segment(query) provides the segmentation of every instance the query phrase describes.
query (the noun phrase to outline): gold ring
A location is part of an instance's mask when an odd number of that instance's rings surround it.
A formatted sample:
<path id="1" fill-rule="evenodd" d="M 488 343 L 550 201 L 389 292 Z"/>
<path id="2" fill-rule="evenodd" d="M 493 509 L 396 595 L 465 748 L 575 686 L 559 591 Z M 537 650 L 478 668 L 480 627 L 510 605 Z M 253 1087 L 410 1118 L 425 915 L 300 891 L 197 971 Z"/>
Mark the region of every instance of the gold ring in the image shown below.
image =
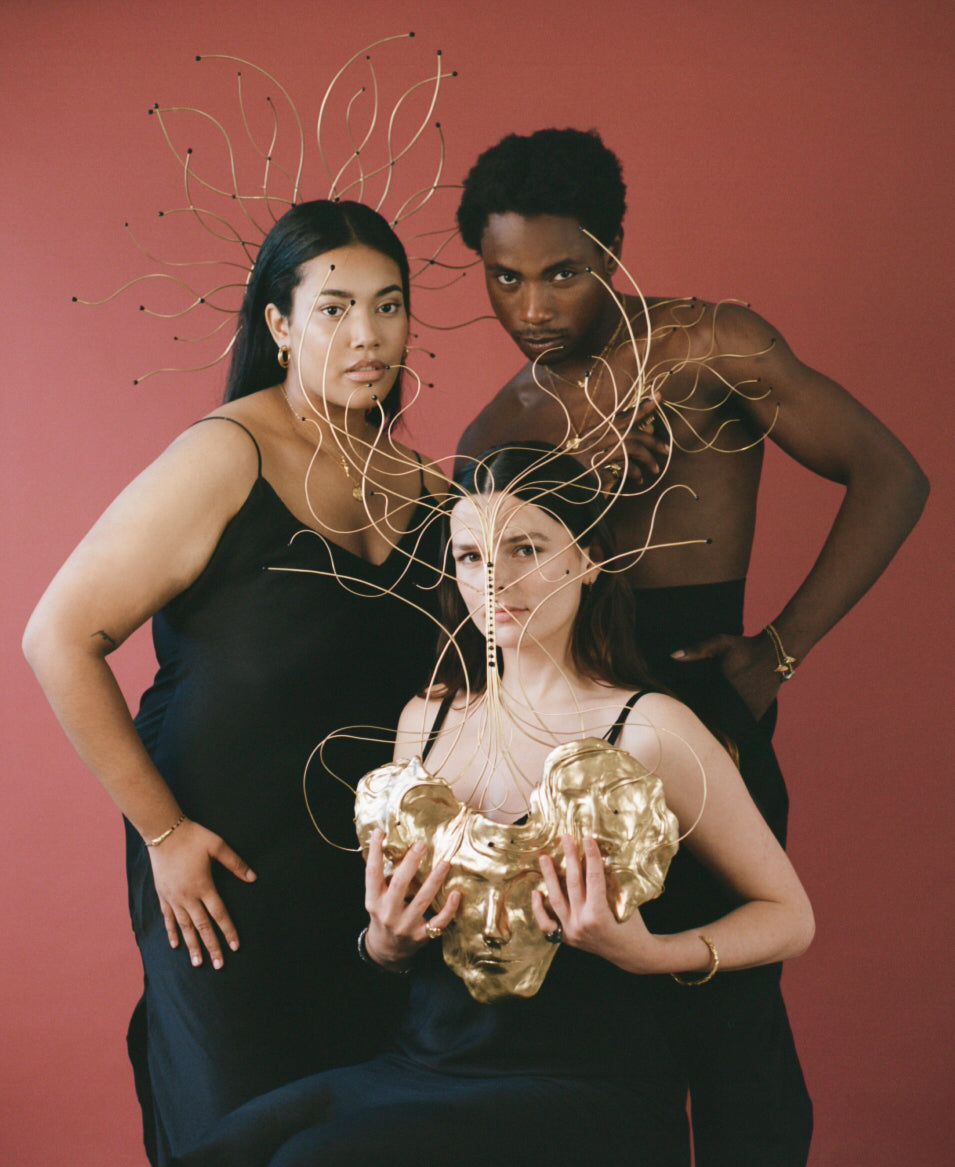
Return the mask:
<path id="1" fill-rule="evenodd" d="M 618 479 L 622 476 L 623 468 L 620 463 L 613 462 L 609 462 L 604 465 L 606 470 L 613 479 Z"/>
<path id="2" fill-rule="evenodd" d="M 425 928 L 426 935 L 429 940 L 433 940 L 438 938 L 442 935 L 443 929 L 435 926 L 430 923 L 426 923 Z"/>

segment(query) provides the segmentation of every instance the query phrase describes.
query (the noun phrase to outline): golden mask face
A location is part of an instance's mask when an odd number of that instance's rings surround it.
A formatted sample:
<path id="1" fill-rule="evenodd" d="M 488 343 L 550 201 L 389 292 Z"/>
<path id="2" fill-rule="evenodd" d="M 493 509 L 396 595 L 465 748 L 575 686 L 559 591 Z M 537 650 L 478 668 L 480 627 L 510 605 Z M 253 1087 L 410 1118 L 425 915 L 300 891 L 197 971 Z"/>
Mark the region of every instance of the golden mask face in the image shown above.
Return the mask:
<path id="1" fill-rule="evenodd" d="M 531 894 L 534 889 L 545 890 L 537 860 L 546 843 L 535 826 L 510 827 L 494 822 L 468 808 L 462 817 L 463 832 L 442 891 L 442 899 L 454 889 L 461 891 L 461 903 L 453 923 L 442 936 L 444 960 L 464 981 L 471 995 L 481 1002 L 509 995 L 530 996 L 538 991 L 557 949 L 546 940 L 532 913 Z"/>
<path id="2" fill-rule="evenodd" d="M 585 836 L 594 836 L 605 858 L 609 902 L 616 918 L 623 923 L 642 902 L 659 895 L 670 860 L 677 849 L 678 823 L 664 803 L 661 782 L 624 751 L 600 739 L 585 739 L 558 747 L 548 755 L 541 784 L 531 795 L 529 813 L 520 824 L 499 824 L 458 801 L 444 781 L 427 773 L 418 759 L 394 762 L 369 773 L 359 783 L 356 801 L 356 829 L 366 858 L 370 836 L 377 827 L 385 830 L 385 864 L 396 865 L 415 841 L 424 841 L 428 848 L 419 872 L 424 879 L 437 859 L 448 858 L 452 867 L 435 902 L 439 908 L 452 890 L 460 889 L 463 899 L 454 921 L 442 935 L 443 958 L 479 1002 L 510 996 L 532 996 L 538 991 L 558 948 L 545 939 L 531 912 L 531 891 L 544 888 L 538 860 L 542 852 L 549 853 L 562 872 L 561 834 L 570 833 L 580 846 Z"/>

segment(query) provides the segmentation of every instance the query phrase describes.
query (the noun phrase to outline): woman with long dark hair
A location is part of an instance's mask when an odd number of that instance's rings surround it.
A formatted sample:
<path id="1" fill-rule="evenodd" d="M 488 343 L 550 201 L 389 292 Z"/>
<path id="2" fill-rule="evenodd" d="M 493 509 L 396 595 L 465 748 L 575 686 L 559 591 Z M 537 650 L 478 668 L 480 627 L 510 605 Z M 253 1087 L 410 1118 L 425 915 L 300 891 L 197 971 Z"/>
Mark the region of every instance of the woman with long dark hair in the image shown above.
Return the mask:
<path id="1" fill-rule="evenodd" d="M 701 993 L 733 971 L 799 955 L 812 940 L 813 914 L 794 870 L 751 800 L 727 751 L 682 704 L 656 688 L 631 644 L 632 599 L 616 566 L 599 482 L 574 459 L 547 446 L 521 443 L 486 452 L 458 478 L 449 524 L 442 614 L 447 630 L 435 683 L 402 713 L 394 762 L 365 776 L 358 788 L 356 823 L 366 859 L 367 922 L 358 947 L 383 975 L 410 972 L 411 998 L 395 1047 L 367 1063 L 317 1075 L 258 1099 L 224 1121 L 210 1139 L 182 1162 L 190 1167 L 291 1167 L 438 1163 L 476 1166 L 499 1160 L 522 1167 L 587 1162 L 654 1167 L 689 1167 L 684 1075 L 659 1015 L 657 985 L 676 976 L 686 993 Z M 651 934 L 636 907 L 659 891 L 678 836 L 731 890 L 735 907 L 698 928 L 666 935 Z"/>
<path id="2" fill-rule="evenodd" d="M 258 252 L 241 309 L 225 404 L 184 433 L 117 498 L 60 570 L 29 621 L 24 648 L 66 733 L 126 817 L 130 911 L 145 970 L 144 994 L 130 1025 L 129 1040 L 150 1160 L 165 1165 L 229 1110 L 293 1078 L 366 1057 L 377 1047 L 386 1022 L 387 992 L 360 973 L 353 937 L 362 917 L 361 863 L 319 839 L 307 817 L 301 784 L 311 750 L 330 731 L 346 725 L 377 726 L 376 733 L 342 740 L 327 765 L 351 781 L 388 757 L 400 708 L 425 679 L 433 639 L 423 584 L 433 583 L 426 521 L 440 477 L 392 438 L 408 332 L 409 278 L 405 250 L 384 218 L 360 203 L 317 200 L 292 207 L 272 228 Z M 108 655 L 149 618 L 160 668 L 132 718 L 108 664 Z M 322 820 L 347 843 L 352 809 L 343 787 L 325 783 Z"/>

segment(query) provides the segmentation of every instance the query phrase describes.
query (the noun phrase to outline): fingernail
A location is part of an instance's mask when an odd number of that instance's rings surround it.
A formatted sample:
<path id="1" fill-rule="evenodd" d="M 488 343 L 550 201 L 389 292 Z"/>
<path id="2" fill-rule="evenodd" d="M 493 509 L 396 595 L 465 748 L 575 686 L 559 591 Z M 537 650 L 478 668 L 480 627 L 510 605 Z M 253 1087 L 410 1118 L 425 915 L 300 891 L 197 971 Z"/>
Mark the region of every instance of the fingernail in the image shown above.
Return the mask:
<path id="1" fill-rule="evenodd" d="M 681 649 L 678 649 L 671 654 L 671 657 L 675 659 L 683 659 L 686 655 L 685 651 Z"/>
<path id="2" fill-rule="evenodd" d="M 223 966 L 223 961 L 221 957 L 217 957 L 213 959 L 213 967 L 216 969 L 221 969 Z"/>
<path id="3" fill-rule="evenodd" d="M 192 956 L 191 961 L 192 965 L 196 967 L 200 966 L 201 962 L 201 956 Z"/>
<path id="4" fill-rule="evenodd" d="M 237 951 L 239 947 L 238 941 L 231 941 L 229 944 L 231 951 Z"/>

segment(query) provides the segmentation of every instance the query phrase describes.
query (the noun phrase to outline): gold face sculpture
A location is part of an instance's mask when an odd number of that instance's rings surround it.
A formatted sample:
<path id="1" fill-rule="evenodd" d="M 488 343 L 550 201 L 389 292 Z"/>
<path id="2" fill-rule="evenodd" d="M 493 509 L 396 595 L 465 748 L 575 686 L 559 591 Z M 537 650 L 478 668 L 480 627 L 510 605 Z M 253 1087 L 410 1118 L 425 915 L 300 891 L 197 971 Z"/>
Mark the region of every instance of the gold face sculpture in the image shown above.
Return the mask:
<path id="1" fill-rule="evenodd" d="M 516 825 L 499 824 L 457 800 L 444 780 L 429 774 L 418 759 L 394 762 L 366 774 L 357 788 L 355 823 L 364 856 L 375 828 L 385 831 L 384 850 L 388 874 L 416 841 L 428 846 L 418 874 L 424 880 L 436 861 L 446 858 L 452 865 L 435 903 L 439 909 L 451 891 L 460 889 L 462 901 L 454 921 L 442 935 L 443 958 L 476 1000 L 485 1002 L 508 996 L 532 996 L 538 991 L 558 948 L 546 940 L 531 911 L 531 892 L 545 889 L 537 860 L 546 851 L 563 871 L 560 836 L 569 832 L 580 846 L 585 836 L 594 836 L 604 857 L 609 903 L 616 919 L 623 923 L 641 903 L 658 895 L 677 844 L 678 824 L 666 806 L 660 780 L 622 750 L 601 739 L 589 738 L 557 747 L 547 757 L 541 783 L 531 794 L 528 816 Z"/>

